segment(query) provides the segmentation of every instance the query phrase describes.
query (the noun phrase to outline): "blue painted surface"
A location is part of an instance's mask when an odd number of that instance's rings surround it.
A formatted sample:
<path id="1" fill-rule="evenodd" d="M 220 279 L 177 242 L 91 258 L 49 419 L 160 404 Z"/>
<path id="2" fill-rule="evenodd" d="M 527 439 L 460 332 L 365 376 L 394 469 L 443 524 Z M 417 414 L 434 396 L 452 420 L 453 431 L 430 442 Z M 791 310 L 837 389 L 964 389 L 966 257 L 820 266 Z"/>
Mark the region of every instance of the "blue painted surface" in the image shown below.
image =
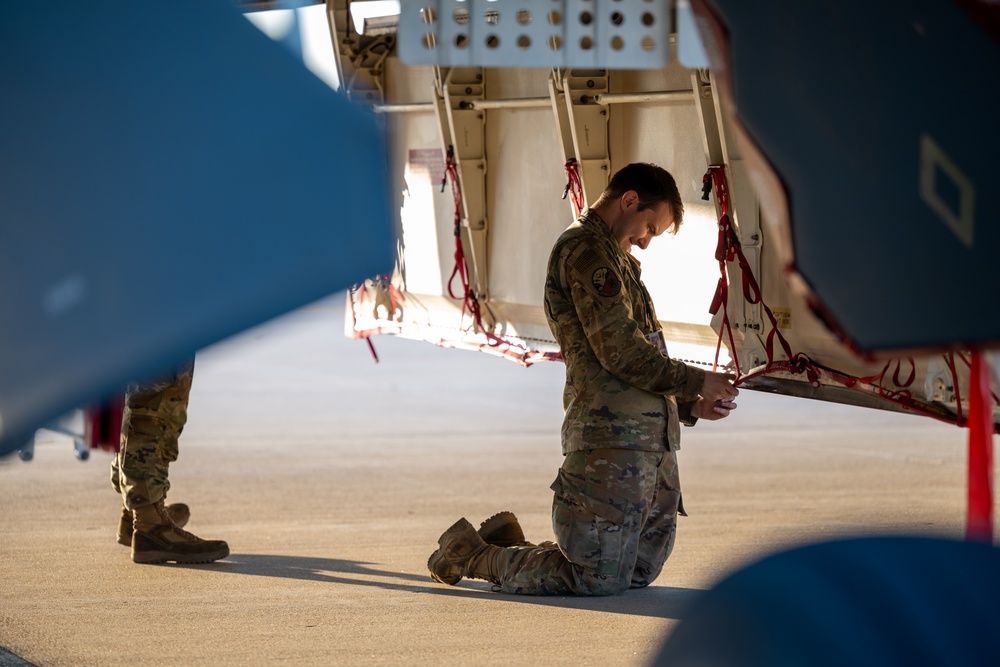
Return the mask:
<path id="1" fill-rule="evenodd" d="M 748 3 L 735 0 L 710 1 L 729 33 L 735 101 L 739 116 L 784 183 L 789 198 L 796 267 L 849 338 L 861 349 L 872 351 L 978 344 L 1000 341 L 1000 311 L 995 307 L 998 282 L 994 257 L 1000 240 L 1000 214 L 993 201 L 1000 170 L 996 164 L 1000 149 L 1000 88 L 996 85 L 1000 64 L 1000 41 L 955 2 L 867 2 L 859 0 Z M 974 198 L 972 244 L 967 245 L 921 192 L 921 144 L 928 136 L 959 170 Z M 960 213 L 957 182 L 936 166 L 930 194 L 956 215 Z"/>
<path id="2" fill-rule="evenodd" d="M 19 3 L 7 10 L 0 26 L 0 410 L 0 454 L 12 451 L 42 424 L 73 407 L 119 390 L 126 382 L 168 369 L 197 349 L 392 267 L 394 248 L 382 134 L 369 114 L 355 107 L 306 70 L 287 50 L 265 37 L 226 2 L 183 0 L 169 3 Z"/>
<path id="3" fill-rule="evenodd" d="M 691 606 L 662 648 L 654 665 L 734 667 L 851 666 L 868 667 L 934 665 L 988 666 L 1000 664 L 1000 551 L 991 545 L 905 536 L 856 538 L 805 546 L 772 555 L 725 578 Z"/>

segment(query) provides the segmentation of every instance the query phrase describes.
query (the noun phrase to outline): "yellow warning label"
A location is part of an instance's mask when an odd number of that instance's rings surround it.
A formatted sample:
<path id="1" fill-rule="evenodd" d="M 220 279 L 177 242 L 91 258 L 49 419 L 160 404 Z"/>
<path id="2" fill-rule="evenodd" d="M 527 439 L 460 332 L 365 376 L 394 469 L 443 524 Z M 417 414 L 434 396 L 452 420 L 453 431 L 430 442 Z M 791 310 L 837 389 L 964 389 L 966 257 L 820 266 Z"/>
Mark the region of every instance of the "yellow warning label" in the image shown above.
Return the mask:
<path id="1" fill-rule="evenodd" d="M 778 329 L 788 329 L 792 328 L 792 313 L 790 308 L 773 308 L 772 311 L 775 317 L 776 322 Z"/>

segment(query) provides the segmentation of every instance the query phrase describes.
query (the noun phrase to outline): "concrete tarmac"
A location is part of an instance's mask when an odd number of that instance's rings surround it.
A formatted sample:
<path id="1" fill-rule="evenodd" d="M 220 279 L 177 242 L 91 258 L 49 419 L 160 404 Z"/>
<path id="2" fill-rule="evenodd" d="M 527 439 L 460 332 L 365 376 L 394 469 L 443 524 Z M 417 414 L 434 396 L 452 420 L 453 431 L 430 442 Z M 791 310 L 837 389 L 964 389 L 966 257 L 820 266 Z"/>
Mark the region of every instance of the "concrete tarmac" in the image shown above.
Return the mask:
<path id="1" fill-rule="evenodd" d="M 54 665 L 502 665 L 647 665 L 694 598 L 732 571 L 774 551 L 801 544 L 853 535 L 912 534 L 961 538 L 964 530 L 967 432 L 930 419 L 743 391 L 730 419 L 684 430 L 680 462 L 685 508 L 674 552 L 654 586 L 611 598 L 534 598 L 493 594 L 487 582 L 467 580 L 452 588 L 430 580 L 425 564 L 440 534 L 462 515 L 476 524 L 499 510 L 514 510 L 531 540 L 551 539 L 549 486 L 560 463 L 562 364 L 541 364 L 527 369 L 485 354 L 451 350 L 390 336 L 373 338 L 381 362 L 375 364 L 364 342 L 344 338 L 342 294 L 308 307 L 200 352 L 179 461 L 171 467 L 171 500 L 192 506 L 189 530 L 204 538 L 228 540 L 232 556 L 211 566 L 135 565 L 114 537 L 121 504 L 107 479 L 111 454 L 95 451 L 86 463 L 75 460 L 68 437 L 40 434 L 34 460 L 0 459 L 0 649 L 0 664 Z"/>

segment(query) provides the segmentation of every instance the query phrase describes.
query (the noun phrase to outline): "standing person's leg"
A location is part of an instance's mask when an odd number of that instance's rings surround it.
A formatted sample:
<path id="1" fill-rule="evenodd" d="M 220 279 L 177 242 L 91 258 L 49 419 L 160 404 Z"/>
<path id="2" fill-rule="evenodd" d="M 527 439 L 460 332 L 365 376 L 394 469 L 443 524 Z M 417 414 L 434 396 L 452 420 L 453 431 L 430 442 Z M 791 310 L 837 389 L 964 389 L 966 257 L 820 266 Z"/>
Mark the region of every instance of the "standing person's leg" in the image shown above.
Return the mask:
<path id="1" fill-rule="evenodd" d="M 666 451 L 663 456 L 657 469 L 657 477 L 654 495 L 649 513 L 643 525 L 638 543 L 638 555 L 632 577 L 631 587 L 636 588 L 648 586 L 657 578 L 672 551 L 675 541 L 678 514 L 684 515 L 678 471 L 676 451 Z"/>
<path id="2" fill-rule="evenodd" d="M 193 359 L 168 377 L 140 384 L 133 384 L 128 387 L 123 418 L 121 449 L 119 453 L 119 485 L 127 508 L 163 500 L 170 487 L 168 475 L 169 464 L 177 459 L 179 437 L 187 420 L 187 407 L 193 379 Z"/>
<path id="3" fill-rule="evenodd" d="M 169 377 L 139 385 L 133 384 L 127 389 L 122 421 L 122 429 L 119 449 L 111 465 L 111 480 L 115 491 L 121 495 L 123 500 L 122 512 L 117 533 L 118 543 L 131 547 L 133 527 L 133 513 L 128 507 L 122 483 L 124 466 L 130 470 L 130 479 L 163 480 L 161 500 L 169 486 L 168 466 L 178 458 L 178 440 L 187 419 L 187 405 L 193 378 L 193 358 Z M 185 503 L 166 504 L 167 513 L 178 527 L 185 527 L 190 517 L 190 510 Z M 159 492 L 154 482 L 153 495 Z"/>
<path id="4" fill-rule="evenodd" d="M 228 545 L 222 541 L 205 541 L 179 528 L 164 505 L 165 496 L 170 487 L 168 475 L 169 464 L 177 459 L 178 441 L 187 419 L 187 407 L 193 376 L 193 360 L 169 377 L 151 382 L 129 386 L 126 396 L 126 405 L 123 417 L 122 444 L 118 459 L 118 483 L 126 510 L 133 515 L 132 556 L 134 562 L 151 563 L 170 561 L 190 563 L 215 561 L 228 555 Z"/>
<path id="5" fill-rule="evenodd" d="M 120 484 L 120 451 L 111 462 L 111 478 L 114 489 L 122 498 L 122 506 L 117 533 L 117 540 L 119 544 L 130 547 L 132 543 L 133 525 L 134 520 L 133 512 L 126 507 Z M 190 519 L 190 509 L 186 503 L 171 503 L 164 505 L 168 515 L 178 528 L 183 528 Z"/>

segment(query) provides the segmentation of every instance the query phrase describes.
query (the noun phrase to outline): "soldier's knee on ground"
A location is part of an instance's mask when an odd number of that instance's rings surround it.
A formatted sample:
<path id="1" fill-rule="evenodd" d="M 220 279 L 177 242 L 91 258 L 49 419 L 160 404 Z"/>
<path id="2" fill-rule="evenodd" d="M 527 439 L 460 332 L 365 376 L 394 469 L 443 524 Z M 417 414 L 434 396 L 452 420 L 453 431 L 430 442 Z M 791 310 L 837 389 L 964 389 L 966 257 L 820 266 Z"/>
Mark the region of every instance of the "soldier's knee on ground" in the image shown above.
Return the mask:
<path id="1" fill-rule="evenodd" d="M 643 588 L 651 584 L 659 575 L 662 570 L 662 564 L 658 567 L 654 567 L 640 559 L 636 563 L 631 578 L 631 588 Z"/>
<path id="2" fill-rule="evenodd" d="M 578 591 L 578 594 L 592 596 L 605 596 L 616 595 L 625 592 L 631 588 L 631 577 L 622 573 L 615 575 L 602 575 L 592 574 L 581 578 L 582 590 Z"/>

